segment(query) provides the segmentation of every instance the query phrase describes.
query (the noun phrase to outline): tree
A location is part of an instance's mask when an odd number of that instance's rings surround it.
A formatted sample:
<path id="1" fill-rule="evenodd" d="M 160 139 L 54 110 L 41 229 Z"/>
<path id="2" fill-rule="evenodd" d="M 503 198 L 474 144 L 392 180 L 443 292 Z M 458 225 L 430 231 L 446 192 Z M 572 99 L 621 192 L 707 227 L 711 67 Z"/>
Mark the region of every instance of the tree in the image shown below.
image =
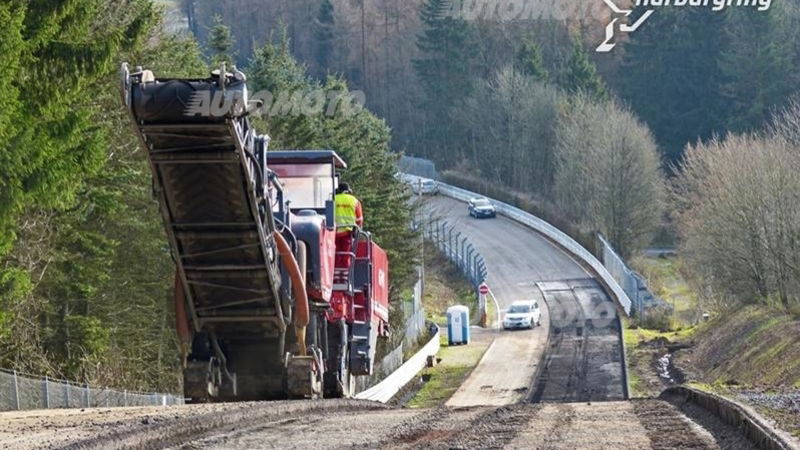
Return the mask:
<path id="1" fill-rule="evenodd" d="M 470 130 L 470 139 L 466 151 L 472 165 L 480 168 L 483 176 L 501 185 L 526 192 L 548 195 L 552 182 L 554 163 L 555 131 L 563 96 L 555 87 L 540 82 L 533 78 L 508 68 L 499 70 L 494 79 L 480 83 L 452 117 L 461 129 Z"/>
<path id="2" fill-rule="evenodd" d="M 223 62 L 230 68 L 234 63 L 234 55 L 231 53 L 234 43 L 230 28 L 224 24 L 222 17 L 216 14 L 213 19 L 213 24 L 208 37 L 208 48 L 210 52 L 210 60 L 213 68 L 218 68 Z"/>
<path id="3" fill-rule="evenodd" d="M 474 80 L 470 75 L 476 45 L 472 30 L 467 22 L 449 14 L 453 6 L 453 0 L 426 0 L 420 12 L 420 18 L 423 24 L 424 30 L 417 38 L 417 46 L 423 57 L 413 61 L 414 68 L 424 88 L 425 98 L 422 103 L 422 125 L 427 128 L 425 145 L 427 155 L 439 158 L 448 153 L 448 157 L 459 159 L 464 156 L 461 151 L 452 148 L 452 143 L 458 140 L 456 131 L 450 121 L 446 120 L 451 109 L 457 105 L 460 99 L 468 95 L 473 89 Z"/>
<path id="4" fill-rule="evenodd" d="M 329 77 L 324 83 L 308 78 L 303 67 L 296 62 L 289 52 L 289 45 L 285 37 L 280 44 L 267 44 L 258 50 L 250 68 L 251 84 L 255 90 L 267 89 L 278 99 L 285 93 L 299 95 L 300 103 L 319 92 L 338 93 L 340 99 L 333 114 L 328 114 L 330 105 L 313 113 L 302 109 L 276 109 L 274 105 L 265 118 L 256 121 L 256 126 L 270 134 L 274 139 L 270 145 L 274 148 L 330 148 L 338 152 L 348 163 L 348 169 L 342 173 L 342 181 L 349 183 L 363 204 L 365 212 L 365 226 L 389 255 L 391 274 L 391 296 L 397 306 L 400 293 L 415 281 L 416 269 L 415 233 L 409 227 L 412 218 L 407 189 L 395 177 L 397 156 L 389 151 L 390 131 L 385 122 L 363 108 L 347 106 L 350 93 L 346 83 L 339 78 Z M 392 326 L 402 330 L 404 318 L 402 308 L 393 307 L 390 316 Z"/>
<path id="5" fill-rule="evenodd" d="M 314 58 L 316 65 L 318 76 L 321 78 L 332 69 L 331 63 L 334 59 L 334 32 L 335 24 L 334 7 L 330 0 L 322 0 L 317 17 L 315 21 L 314 40 Z"/>
<path id="6" fill-rule="evenodd" d="M 680 160 L 685 145 L 701 140 L 708 140 L 715 134 L 723 133 L 728 109 L 726 99 L 720 95 L 721 74 L 718 66 L 719 56 L 725 43 L 722 27 L 724 16 L 707 8 L 664 8 L 647 20 L 645 28 L 631 36 L 631 41 L 625 45 L 625 55 L 618 79 L 617 90 L 622 97 L 652 130 L 666 158 L 672 162 Z"/>
<path id="7" fill-rule="evenodd" d="M 527 36 L 520 46 L 516 54 L 515 69 L 523 74 L 531 77 L 538 81 L 547 81 L 549 76 L 548 72 L 545 68 L 540 48 L 532 36 Z"/>
<path id="8" fill-rule="evenodd" d="M 716 139 L 687 148 L 685 160 L 672 187 L 680 233 L 683 240 L 681 251 L 693 271 L 730 305 L 737 303 L 766 303 L 774 299 L 787 308 L 800 302 L 800 269 L 798 252 L 800 248 L 800 175 L 800 154 L 798 145 L 778 131 L 767 135 L 730 135 L 724 140 Z M 800 113 L 796 109 L 787 111 L 775 118 L 776 124 L 798 120 Z"/>
<path id="9" fill-rule="evenodd" d="M 661 219 L 663 190 L 658 151 L 649 129 L 640 123 L 632 113 L 613 101 L 597 101 L 584 94 L 573 98 L 570 107 L 562 117 L 557 128 L 555 195 L 560 206 L 578 223 L 600 232 L 609 239 L 624 258 L 630 257 L 649 243 Z"/>
<path id="10" fill-rule="evenodd" d="M 793 61 L 793 33 L 791 20 L 787 15 L 788 6 L 781 1 L 763 12 L 742 11 L 734 8 L 727 11 L 723 28 L 728 43 L 719 56 L 719 63 L 724 82 L 719 90 L 730 106 L 726 118 L 726 124 L 731 131 L 750 131 L 761 128 L 771 111 L 784 105 L 793 92 L 799 80 Z"/>
<path id="11" fill-rule="evenodd" d="M 608 91 L 594 64 L 590 61 L 587 53 L 580 38 L 573 38 L 573 48 L 563 73 L 561 75 L 559 85 L 568 92 L 573 93 L 585 93 L 599 100 L 604 100 L 608 99 Z"/>

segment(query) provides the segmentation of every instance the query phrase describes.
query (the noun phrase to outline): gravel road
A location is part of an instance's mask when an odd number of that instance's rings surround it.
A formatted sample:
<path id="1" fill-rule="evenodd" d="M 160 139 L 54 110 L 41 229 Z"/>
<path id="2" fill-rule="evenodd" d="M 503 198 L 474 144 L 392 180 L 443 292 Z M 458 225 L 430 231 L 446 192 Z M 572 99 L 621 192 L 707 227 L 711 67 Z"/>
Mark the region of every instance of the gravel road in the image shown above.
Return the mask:
<path id="1" fill-rule="evenodd" d="M 3 421 L 0 448 L 137 449 L 169 449 L 182 450 L 205 449 L 233 450 L 284 449 L 569 449 L 718 449 L 735 450 L 752 448 L 737 432 L 703 415 L 702 411 L 682 410 L 662 400 L 560 404 L 521 404 L 498 407 L 443 408 L 427 410 L 400 409 L 353 401 L 281 402 L 203 407 L 180 407 L 161 409 L 94 410 L 74 413 L 40 415 L 34 428 L 23 437 L 8 439 L 9 422 Z M 42 440 L 44 430 L 48 430 L 49 440 Z M 17 427 L 25 420 L 11 420 Z"/>

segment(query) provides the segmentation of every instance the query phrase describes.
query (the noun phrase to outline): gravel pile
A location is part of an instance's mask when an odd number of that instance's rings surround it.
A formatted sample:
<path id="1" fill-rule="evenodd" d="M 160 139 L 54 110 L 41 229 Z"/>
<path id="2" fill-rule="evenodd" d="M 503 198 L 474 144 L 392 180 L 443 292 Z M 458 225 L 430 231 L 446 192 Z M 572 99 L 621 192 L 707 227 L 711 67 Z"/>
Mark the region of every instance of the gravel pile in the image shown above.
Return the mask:
<path id="1" fill-rule="evenodd" d="M 737 393 L 737 396 L 740 400 L 753 405 L 787 412 L 800 415 L 800 390 L 784 391 L 784 392 L 745 390 Z"/>

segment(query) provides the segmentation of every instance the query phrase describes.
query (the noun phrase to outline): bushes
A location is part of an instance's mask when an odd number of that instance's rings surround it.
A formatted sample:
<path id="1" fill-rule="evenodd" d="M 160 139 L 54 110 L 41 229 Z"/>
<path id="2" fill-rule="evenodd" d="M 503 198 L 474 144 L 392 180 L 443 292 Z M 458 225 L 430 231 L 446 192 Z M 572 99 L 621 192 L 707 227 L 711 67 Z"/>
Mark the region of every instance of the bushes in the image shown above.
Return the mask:
<path id="1" fill-rule="evenodd" d="M 800 146 L 793 127 L 800 119 L 800 107 L 796 105 L 776 116 L 770 132 L 758 135 L 734 135 L 689 147 L 681 173 L 672 187 L 683 244 L 682 248 L 688 262 L 696 273 L 726 298 L 745 303 L 757 301 L 765 304 L 768 298 L 776 297 L 785 308 L 800 301 Z"/>

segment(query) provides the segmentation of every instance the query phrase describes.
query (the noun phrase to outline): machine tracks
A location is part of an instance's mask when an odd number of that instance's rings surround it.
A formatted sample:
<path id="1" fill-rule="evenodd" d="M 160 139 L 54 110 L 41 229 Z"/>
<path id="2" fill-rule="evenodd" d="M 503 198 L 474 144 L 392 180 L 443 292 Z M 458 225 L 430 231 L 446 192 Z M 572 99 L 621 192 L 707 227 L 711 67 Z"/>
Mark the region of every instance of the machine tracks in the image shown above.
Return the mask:
<path id="1" fill-rule="evenodd" d="M 538 284 L 548 305 L 550 313 L 550 339 L 538 377 L 534 385 L 530 399 L 533 403 L 564 402 L 580 402 L 624 400 L 627 396 L 620 324 L 614 305 L 594 279 L 577 279 Z"/>

